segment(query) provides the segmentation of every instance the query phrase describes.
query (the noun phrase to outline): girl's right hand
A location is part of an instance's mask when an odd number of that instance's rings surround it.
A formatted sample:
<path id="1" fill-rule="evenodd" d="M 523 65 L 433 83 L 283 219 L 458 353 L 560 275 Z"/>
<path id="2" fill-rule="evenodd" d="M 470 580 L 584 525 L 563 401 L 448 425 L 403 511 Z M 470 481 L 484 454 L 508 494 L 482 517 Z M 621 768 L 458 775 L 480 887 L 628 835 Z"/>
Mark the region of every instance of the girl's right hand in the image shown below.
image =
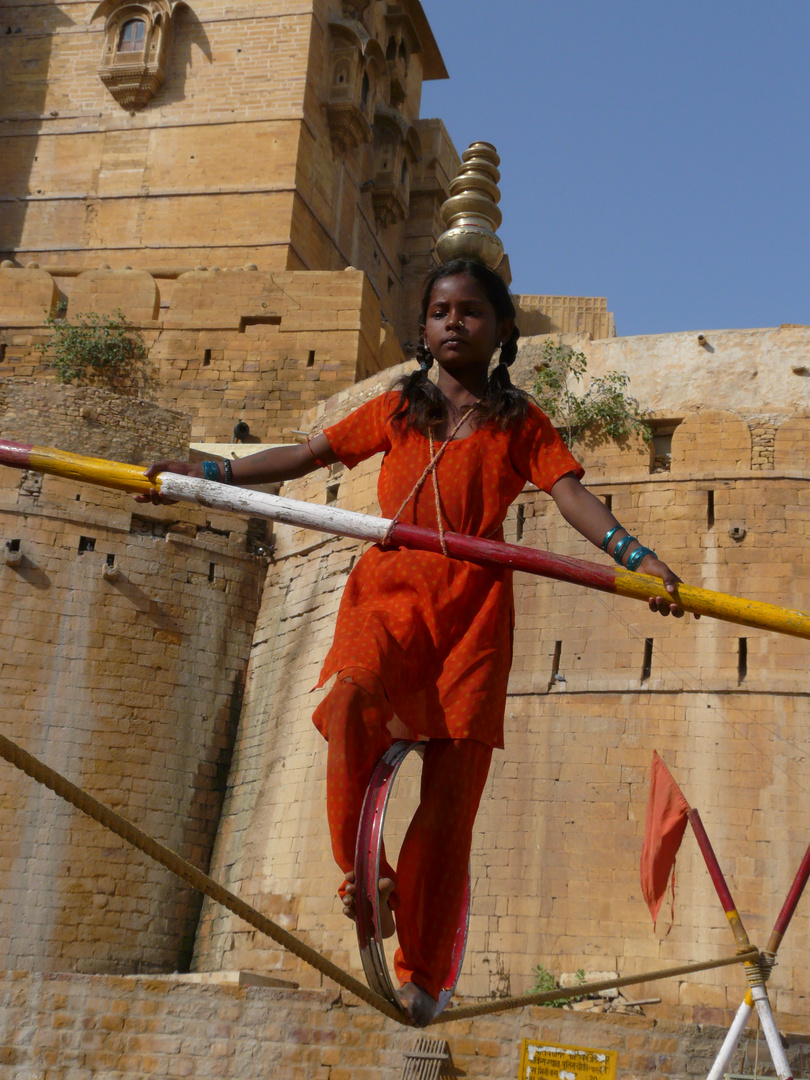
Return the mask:
<path id="1" fill-rule="evenodd" d="M 151 464 L 145 471 L 145 475 L 150 481 L 154 481 L 158 474 L 165 472 L 170 472 L 202 479 L 202 463 L 196 463 L 161 460 Z M 155 505 L 166 505 L 175 504 L 177 500 L 162 496 L 156 488 L 148 493 L 134 494 L 134 499 L 141 503 L 149 502 Z"/>

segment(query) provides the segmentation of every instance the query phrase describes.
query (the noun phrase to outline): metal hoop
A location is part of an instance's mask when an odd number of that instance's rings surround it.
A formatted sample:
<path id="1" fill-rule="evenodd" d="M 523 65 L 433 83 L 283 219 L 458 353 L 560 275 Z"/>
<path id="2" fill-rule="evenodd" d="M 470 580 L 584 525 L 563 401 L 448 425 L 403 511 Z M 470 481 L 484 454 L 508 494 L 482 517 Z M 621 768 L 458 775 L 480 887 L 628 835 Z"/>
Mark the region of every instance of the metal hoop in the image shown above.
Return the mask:
<path id="1" fill-rule="evenodd" d="M 356 887 L 356 930 L 363 968 L 369 987 L 404 1012 L 388 970 L 380 928 L 379 892 L 378 888 L 385 813 L 393 782 L 404 759 L 414 749 L 422 756 L 427 743 L 401 740 L 394 743 L 379 761 L 370 780 L 362 808 L 355 855 Z M 470 883 L 469 872 L 454 943 L 451 967 L 446 986 L 440 994 L 433 1018 L 442 1012 L 451 999 L 460 975 L 466 946 L 470 907 Z"/>

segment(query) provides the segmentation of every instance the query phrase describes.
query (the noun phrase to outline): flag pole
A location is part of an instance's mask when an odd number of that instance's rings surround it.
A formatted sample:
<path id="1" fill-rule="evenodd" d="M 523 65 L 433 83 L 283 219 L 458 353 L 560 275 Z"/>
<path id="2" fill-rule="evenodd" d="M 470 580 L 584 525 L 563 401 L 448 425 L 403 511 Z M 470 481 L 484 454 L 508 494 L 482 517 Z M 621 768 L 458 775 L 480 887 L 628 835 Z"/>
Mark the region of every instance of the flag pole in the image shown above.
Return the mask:
<path id="1" fill-rule="evenodd" d="M 441 553 L 441 536 L 433 530 L 322 505 L 308 503 L 172 473 L 160 473 L 154 483 L 146 477 L 145 468 L 23 443 L 0 440 L 0 464 L 56 475 L 109 488 L 143 494 L 157 492 L 171 498 L 211 508 L 266 517 L 273 521 L 395 547 L 400 546 Z M 810 614 L 679 583 L 674 594 L 667 593 L 660 578 L 516 545 L 452 533 L 444 533 L 448 555 L 481 565 L 505 567 L 639 600 L 658 597 L 669 603 L 675 601 L 687 611 L 743 625 L 810 639 Z"/>

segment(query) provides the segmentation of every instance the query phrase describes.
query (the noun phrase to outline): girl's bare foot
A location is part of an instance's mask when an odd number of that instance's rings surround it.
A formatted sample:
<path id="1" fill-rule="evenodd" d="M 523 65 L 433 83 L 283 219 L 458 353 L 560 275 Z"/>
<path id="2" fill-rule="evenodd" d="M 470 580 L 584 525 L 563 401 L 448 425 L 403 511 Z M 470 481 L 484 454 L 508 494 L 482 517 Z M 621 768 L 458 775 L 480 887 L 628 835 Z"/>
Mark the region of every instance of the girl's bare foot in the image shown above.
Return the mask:
<path id="1" fill-rule="evenodd" d="M 380 878 L 378 883 L 380 918 L 380 931 L 383 938 L 389 938 L 395 934 L 395 926 L 393 913 L 389 905 L 389 898 L 394 886 L 393 879 L 387 878 Z M 351 871 L 346 874 L 345 894 L 342 899 L 344 914 L 354 922 L 356 918 L 356 906 L 355 897 L 357 888 L 355 871 Z"/>
<path id="2" fill-rule="evenodd" d="M 408 982 L 403 985 L 398 992 L 400 1002 L 405 1012 L 415 1027 L 424 1027 L 432 1021 L 437 1004 L 436 1000 L 423 989 L 413 982 Z"/>

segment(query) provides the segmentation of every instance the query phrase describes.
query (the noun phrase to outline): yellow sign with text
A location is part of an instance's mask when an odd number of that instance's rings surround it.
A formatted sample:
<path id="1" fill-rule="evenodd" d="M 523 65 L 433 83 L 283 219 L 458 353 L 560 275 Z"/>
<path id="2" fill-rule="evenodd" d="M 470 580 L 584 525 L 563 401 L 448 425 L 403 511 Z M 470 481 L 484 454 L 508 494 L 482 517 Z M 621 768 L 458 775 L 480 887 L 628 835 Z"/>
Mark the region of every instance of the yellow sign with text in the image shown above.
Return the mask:
<path id="1" fill-rule="evenodd" d="M 525 1039 L 522 1044 L 522 1049 L 518 1080 L 615 1080 L 617 1055 L 615 1051 L 561 1045 L 545 1041 L 536 1041 Z"/>

